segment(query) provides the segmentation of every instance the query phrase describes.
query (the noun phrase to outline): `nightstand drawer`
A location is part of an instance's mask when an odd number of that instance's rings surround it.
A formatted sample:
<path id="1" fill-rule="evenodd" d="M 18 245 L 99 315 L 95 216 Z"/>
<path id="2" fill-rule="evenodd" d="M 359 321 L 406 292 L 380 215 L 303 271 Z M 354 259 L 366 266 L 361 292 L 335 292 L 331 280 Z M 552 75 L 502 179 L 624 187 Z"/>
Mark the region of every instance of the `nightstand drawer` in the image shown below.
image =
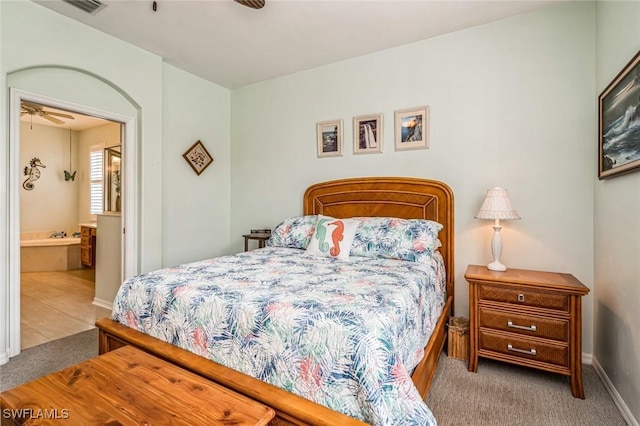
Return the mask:
<path id="1" fill-rule="evenodd" d="M 515 357 L 538 361 L 563 367 L 569 367 L 569 350 L 568 345 L 556 344 L 549 342 L 521 338 L 516 335 L 512 335 L 494 334 L 489 331 L 481 329 L 479 335 L 479 349 L 492 351 Z"/>
<path id="2" fill-rule="evenodd" d="M 569 321 L 560 319 L 533 316 L 493 310 L 481 307 L 479 309 L 479 326 L 482 327 L 506 331 L 536 337 L 540 337 L 567 342 L 569 337 Z"/>
<path id="3" fill-rule="evenodd" d="M 479 299 L 515 304 L 522 306 L 540 307 L 548 309 L 560 310 L 565 312 L 569 312 L 569 296 L 562 294 L 557 294 L 532 291 L 525 288 L 508 288 L 486 285 L 481 285 L 478 290 L 479 294 Z"/>

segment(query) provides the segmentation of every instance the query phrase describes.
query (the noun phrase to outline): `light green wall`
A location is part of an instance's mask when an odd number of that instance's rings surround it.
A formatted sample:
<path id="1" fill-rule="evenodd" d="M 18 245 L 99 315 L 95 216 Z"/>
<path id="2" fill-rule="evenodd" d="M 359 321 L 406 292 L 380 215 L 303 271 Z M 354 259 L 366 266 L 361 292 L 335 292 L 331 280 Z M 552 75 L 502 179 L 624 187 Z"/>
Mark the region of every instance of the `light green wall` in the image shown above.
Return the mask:
<path id="1" fill-rule="evenodd" d="M 2 27 L 3 39 L 2 51 L 3 61 L 2 74 L 8 76 L 8 86 L 105 111 L 136 117 L 141 125 L 138 132 L 138 149 L 144 160 L 141 164 L 139 179 L 142 190 L 138 195 L 139 209 L 147 213 L 145 219 L 140 221 L 137 231 L 142 244 L 140 252 L 140 270 L 150 270 L 161 266 L 161 213 L 162 109 L 162 59 L 140 49 L 49 10 L 30 1 L 1 2 L 3 13 Z M 1 176 L 0 186 L 6 186 L 5 176 Z M 0 152 L 0 159 L 7 158 Z M 65 48 L 51 48 L 61 45 Z M 2 143 L 3 149 L 9 143 Z"/>
<path id="2" fill-rule="evenodd" d="M 141 215 L 137 231 L 141 234 L 140 271 L 147 271 L 164 265 L 195 258 L 204 246 L 210 254 L 219 254 L 228 248 L 229 179 L 230 90 L 164 64 L 162 58 L 53 12 L 29 1 L 18 1 L 0 3 L 2 14 L 2 75 L 8 75 L 7 86 L 99 109 L 137 118 L 139 127 L 137 133 L 139 154 L 137 199 L 140 204 Z M 202 139 L 215 158 L 215 163 L 199 177 L 195 176 L 181 154 L 198 139 Z M 215 237 L 206 243 L 193 241 L 193 228 L 203 225 L 205 231 L 215 230 Z M 187 237 L 192 245 L 191 255 L 172 255 L 184 250 Z M 0 157 L 3 162 L 9 152 L 3 150 Z M 6 181 L 1 176 L 0 187 L 6 189 Z M 52 49 L 51 45 L 64 46 L 64 49 Z M 212 218 L 217 225 L 211 227 Z M 170 215 L 164 222 L 163 215 Z"/>
<path id="3" fill-rule="evenodd" d="M 0 1 L 0 151 L 0 170 L 7 170 L 9 158 L 9 87 L 102 111 L 137 119 L 136 146 L 139 157 L 132 186 L 139 214 L 135 229 L 126 231 L 138 233 L 140 242 L 138 272 L 144 272 L 210 254 L 222 254 L 229 247 L 229 175 L 230 93 L 228 89 L 166 66 L 162 58 L 50 10 L 28 0 Z M 0 363 L 9 348 L 9 298 L 8 259 L 10 247 L 8 242 L 9 186 L 7 173 L 0 173 L 0 325 Z M 182 153 L 197 139 L 202 139 L 216 162 L 197 179 L 182 157 Z"/>
<path id="4" fill-rule="evenodd" d="M 503 222 L 504 249 L 502 259 L 508 267 L 570 272 L 592 289 L 593 275 L 593 201 L 596 114 L 593 94 L 595 90 L 595 9 L 593 3 L 573 2 L 523 15 L 234 90 L 232 94 L 232 236 L 238 236 L 256 226 L 275 226 L 281 219 L 302 213 L 302 194 L 309 185 L 324 180 L 360 176 L 413 176 L 442 180 L 452 187 L 455 197 L 455 246 L 456 314 L 468 316 L 468 287 L 463 275 L 468 264 L 487 264 L 490 260 L 491 223 L 473 219 L 489 187 L 506 186 L 522 221 Z M 431 112 L 430 150 L 394 152 L 394 110 L 428 104 Z M 384 114 L 383 154 L 353 155 L 352 117 L 372 113 Z M 343 157 L 316 158 L 316 122 L 332 119 L 344 119 L 345 148 Z M 592 295 L 584 297 L 583 350 L 589 354 L 592 349 Z"/>
<path id="5" fill-rule="evenodd" d="M 165 64 L 163 75 L 163 114 L 165 118 L 163 125 L 163 178 L 162 185 L 163 207 L 163 258 L 165 266 L 213 257 L 229 253 L 230 191 L 230 91 L 171 66 Z M 198 177 L 182 156 L 184 152 L 200 139 L 214 161 Z"/>
<path id="6" fill-rule="evenodd" d="M 594 243 L 595 249 L 594 356 L 634 417 L 640 420 L 640 318 L 640 179 L 639 172 L 595 182 L 595 224 Z M 597 94 L 601 93 L 640 49 L 640 1 L 614 2 L 597 2 Z"/>

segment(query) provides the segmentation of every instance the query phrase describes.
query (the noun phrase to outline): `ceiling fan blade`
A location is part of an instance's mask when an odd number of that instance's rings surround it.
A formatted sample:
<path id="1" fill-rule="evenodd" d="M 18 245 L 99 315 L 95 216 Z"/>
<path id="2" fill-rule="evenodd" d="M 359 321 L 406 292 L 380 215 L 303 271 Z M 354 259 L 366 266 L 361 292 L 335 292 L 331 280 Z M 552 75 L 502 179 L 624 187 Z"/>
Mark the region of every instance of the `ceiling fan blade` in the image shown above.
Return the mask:
<path id="1" fill-rule="evenodd" d="M 264 7 L 265 5 L 265 0 L 232 0 L 235 2 L 241 5 L 254 9 L 260 9 Z"/>
<path id="2" fill-rule="evenodd" d="M 38 104 L 27 101 L 21 101 L 21 106 L 32 109 L 37 110 L 42 108 L 42 106 Z"/>
<path id="3" fill-rule="evenodd" d="M 56 112 L 49 111 L 45 111 L 43 112 L 47 115 L 60 117 L 73 120 L 76 118 L 70 115 Z"/>
<path id="4" fill-rule="evenodd" d="M 53 117 L 51 117 L 47 114 L 42 115 L 42 117 L 56 124 L 60 125 L 65 124 L 65 122 Z"/>

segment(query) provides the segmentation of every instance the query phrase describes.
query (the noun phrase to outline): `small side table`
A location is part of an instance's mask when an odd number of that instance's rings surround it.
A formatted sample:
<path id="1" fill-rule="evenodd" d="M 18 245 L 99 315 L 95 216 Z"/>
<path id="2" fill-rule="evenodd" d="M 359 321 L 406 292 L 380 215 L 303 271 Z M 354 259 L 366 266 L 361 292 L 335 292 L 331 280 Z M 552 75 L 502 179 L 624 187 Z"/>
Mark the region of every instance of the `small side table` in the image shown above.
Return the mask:
<path id="1" fill-rule="evenodd" d="M 244 241 L 244 252 L 248 251 L 248 244 L 249 240 L 257 240 L 258 242 L 258 248 L 262 248 L 265 247 L 265 242 L 271 237 L 271 233 L 248 233 L 250 234 L 245 234 L 243 235 Z"/>
<path id="2" fill-rule="evenodd" d="M 572 275 L 565 273 L 512 269 L 502 272 L 489 271 L 485 266 L 469 265 L 464 276 L 469 284 L 470 330 L 470 352 L 468 370 L 477 373 L 479 357 L 483 357 L 569 376 L 572 394 L 576 398 L 584 399 L 582 376 L 582 331 L 581 298 L 591 291 Z"/>

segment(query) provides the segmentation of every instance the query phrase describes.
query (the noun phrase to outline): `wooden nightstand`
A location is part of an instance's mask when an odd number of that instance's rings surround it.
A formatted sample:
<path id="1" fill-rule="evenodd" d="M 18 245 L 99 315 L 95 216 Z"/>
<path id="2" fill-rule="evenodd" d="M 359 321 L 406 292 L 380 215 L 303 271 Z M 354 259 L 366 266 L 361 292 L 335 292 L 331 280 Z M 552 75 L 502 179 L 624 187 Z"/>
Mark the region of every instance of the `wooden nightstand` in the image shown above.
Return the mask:
<path id="1" fill-rule="evenodd" d="M 243 235 L 244 241 L 244 252 L 248 251 L 248 244 L 249 240 L 257 240 L 258 242 L 258 248 L 262 248 L 265 247 L 265 244 L 267 240 L 271 237 L 271 233 L 248 233 L 250 234 L 245 234 Z"/>
<path id="2" fill-rule="evenodd" d="M 581 362 L 581 298 L 590 291 L 571 274 L 513 269 L 501 272 L 490 271 L 485 266 L 469 265 L 464 276 L 469 283 L 470 327 L 470 352 L 468 370 L 477 373 L 478 357 L 484 357 L 570 376 L 571 390 L 574 397 L 584 399 Z"/>

